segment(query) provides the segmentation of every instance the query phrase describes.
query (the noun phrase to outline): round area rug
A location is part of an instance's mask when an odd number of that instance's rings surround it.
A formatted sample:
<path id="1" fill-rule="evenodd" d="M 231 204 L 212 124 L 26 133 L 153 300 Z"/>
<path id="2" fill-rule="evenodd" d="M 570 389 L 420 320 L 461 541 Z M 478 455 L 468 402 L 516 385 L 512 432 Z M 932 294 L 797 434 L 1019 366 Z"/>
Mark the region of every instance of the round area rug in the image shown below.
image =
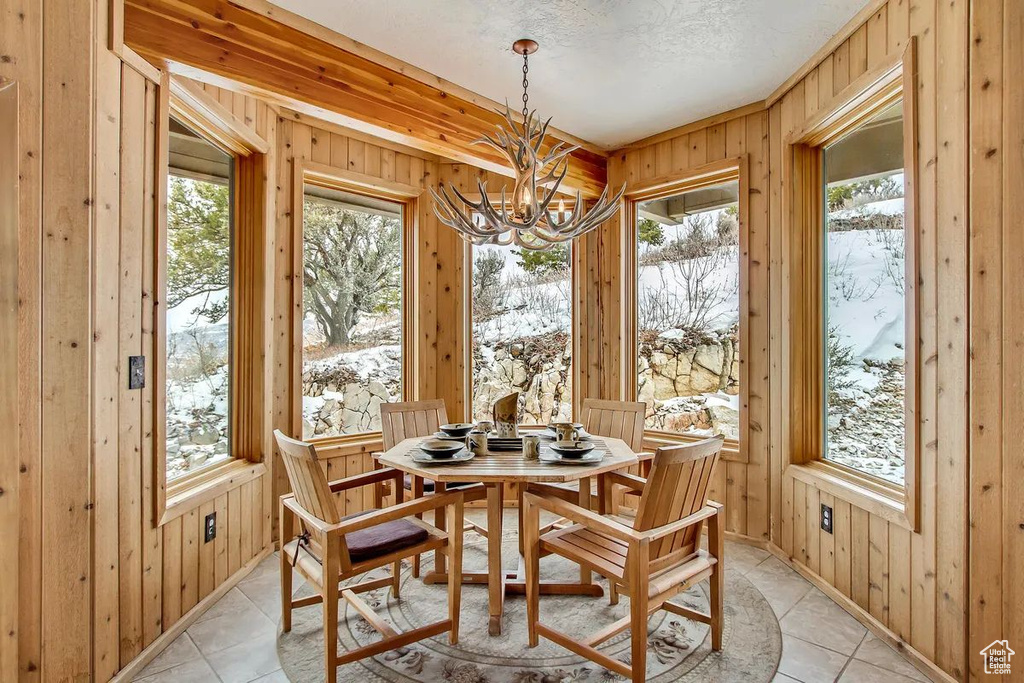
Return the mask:
<path id="1" fill-rule="evenodd" d="M 459 645 L 449 646 L 447 633 L 338 668 L 338 681 L 379 681 L 417 683 L 532 683 L 623 680 L 620 676 L 541 637 L 539 647 L 528 648 L 525 597 L 512 595 L 505 600 L 502 635 L 489 637 L 486 585 L 463 585 Z M 744 576 L 726 567 L 724 647 L 718 654 L 711 650 L 709 627 L 661 610 L 649 618 L 647 681 L 769 682 L 774 676 L 782 653 L 781 634 L 776 617 L 764 597 Z M 402 632 L 437 621 L 447 613 L 446 585 L 426 585 L 411 576 L 409 564 L 403 564 L 401 600 L 391 600 L 389 588 L 360 594 L 388 622 Z M 285 675 L 295 683 L 323 682 L 322 608 L 318 605 L 294 610 L 292 632 L 278 635 L 278 653 Z M 540 596 L 540 621 L 572 636 L 584 637 L 628 614 L 629 599 L 623 596 L 617 606 L 609 606 L 607 597 Z M 342 652 L 380 639 L 378 634 L 344 600 L 340 601 L 339 641 Z M 541 560 L 542 578 L 578 579 L 578 566 L 554 555 Z M 486 540 L 467 533 L 464 562 L 467 572 L 486 568 Z M 672 599 L 674 603 L 707 613 L 708 607 L 707 581 Z M 604 643 L 599 649 L 618 660 L 630 661 L 629 629 Z M 503 534 L 504 566 L 519 558 L 515 531 Z M 388 575 L 384 569 L 377 569 L 351 582 Z M 312 587 L 305 585 L 296 592 L 297 598 L 314 594 Z M 423 569 L 430 569 L 433 554 L 423 556 Z"/>

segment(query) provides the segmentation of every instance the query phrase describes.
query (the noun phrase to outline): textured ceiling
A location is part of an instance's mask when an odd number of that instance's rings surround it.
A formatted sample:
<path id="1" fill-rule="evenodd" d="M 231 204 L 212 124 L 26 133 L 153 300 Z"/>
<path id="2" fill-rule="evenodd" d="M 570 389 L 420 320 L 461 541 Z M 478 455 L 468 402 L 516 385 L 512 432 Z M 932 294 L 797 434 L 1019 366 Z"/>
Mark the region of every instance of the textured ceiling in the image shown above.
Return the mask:
<path id="1" fill-rule="evenodd" d="M 531 58 L 530 103 L 543 116 L 553 116 L 552 125 L 598 145 L 610 148 L 766 97 L 864 6 L 863 0 L 275 0 L 276 4 L 338 32 L 494 100 L 520 105 L 521 59 L 509 49 L 515 39 L 527 36 L 540 42 L 541 50 Z"/>

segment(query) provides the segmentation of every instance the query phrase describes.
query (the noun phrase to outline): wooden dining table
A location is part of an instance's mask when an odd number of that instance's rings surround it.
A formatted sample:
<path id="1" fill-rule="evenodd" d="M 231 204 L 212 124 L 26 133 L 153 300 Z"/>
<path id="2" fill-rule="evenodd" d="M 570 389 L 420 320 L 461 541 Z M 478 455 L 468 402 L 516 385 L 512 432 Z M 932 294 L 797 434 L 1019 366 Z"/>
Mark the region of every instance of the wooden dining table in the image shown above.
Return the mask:
<path id="1" fill-rule="evenodd" d="M 492 636 L 501 634 L 504 599 L 509 594 L 525 595 L 525 583 L 522 540 L 522 491 L 528 482 L 561 484 L 579 481 L 578 504 L 590 508 L 593 480 L 597 479 L 598 511 L 605 511 L 603 475 L 638 464 L 638 456 L 621 439 L 592 436 L 596 449 L 604 452 L 603 460 L 594 464 L 561 464 L 525 459 L 522 451 L 483 451 L 466 463 L 419 464 L 410 458 L 424 438 L 412 438 L 404 440 L 379 456 L 379 463 L 434 482 L 437 491 L 445 490 L 450 483 L 482 483 L 486 486 L 488 572 L 463 572 L 463 582 L 469 584 L 484 584 L 488 585 L 489 632 Z M 517 484 L 519 503 L 519 566 L 516 572 L 503 572 L 501 555 L 503 512 L 503 490 L 505 484 Z M 604 594 L 601 586 L 594 583 L 590 570 L 581 569 L 579 582 L 541 581 L 541 594 L 575 594 L 599 597 Z M 445 583 L 447 579 L 446 558 L 442 553 L 435 553 L 433 570 L 424 575 L 423 580 L 428 583 Z M 443 515 L 438 513 L 434 524 L 442 529 L 445 522 Z M 542 441 L 542 452 L 550 448 L 547 442 Z"/>

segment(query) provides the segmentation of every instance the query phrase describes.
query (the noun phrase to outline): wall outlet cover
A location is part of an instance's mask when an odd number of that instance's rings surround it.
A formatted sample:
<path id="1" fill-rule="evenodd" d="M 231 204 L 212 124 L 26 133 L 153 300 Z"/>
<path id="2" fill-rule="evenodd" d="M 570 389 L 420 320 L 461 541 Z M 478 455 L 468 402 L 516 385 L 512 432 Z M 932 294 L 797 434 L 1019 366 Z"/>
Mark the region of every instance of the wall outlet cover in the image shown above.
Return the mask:
<path id="1" fill-rule="evenodd" d="M 833 534 L 833 508 L 825 504 L 821 504 L 821 520 L 820 525 L 822 530 L 830 534 Z"/>
<path id="2" fill-rule="evenodd" d="M 145 356 L 129 356 L 129 389 L 132 390 L 145 388 Z"/>
<path id="3" fill-rule="evenodd" d="M 208 543 L 216 538 L 217 529 L 216 526 L 216 511 L 207 515 L 204 520 L 204 543 Z"/>

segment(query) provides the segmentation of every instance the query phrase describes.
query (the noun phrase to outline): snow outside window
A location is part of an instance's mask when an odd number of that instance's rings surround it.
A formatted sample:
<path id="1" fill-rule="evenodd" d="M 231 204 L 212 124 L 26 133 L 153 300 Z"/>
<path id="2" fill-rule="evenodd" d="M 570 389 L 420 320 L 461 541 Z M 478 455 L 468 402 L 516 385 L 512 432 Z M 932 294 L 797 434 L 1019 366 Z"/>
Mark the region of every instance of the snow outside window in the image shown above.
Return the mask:
<path id="1" fill-rule="evenodd" d="M 233 228 L 231 179 L 235 158 L 173 118 L 169 127 L 169 161 L 167 215 L 166 288 L 166 481 L 213 466 L 230 459 L 230 359 L 233 295 L 231 283 L 233 254 L 232 237 Z"/>
<path id="2" fill-rule="evenodd" d="M 472 247 L 472 419 L 489 420 L 494 401 L 512 392 L 520 392 L 520 419 L 523 424 L 545 424 L 549 422 L 570 420 L 572 411 L 572 316 L 571 247 L 566 243 L 544 251 L 531 251 L 509 246 L 488 245 Z"/>
<path id="3" fill-rule="evenodd" d="M 402 204 L 307 184 L 303 205 L 302 390 L 303 439 L 314 439 L 377 431 L 381 428 L 380 403 L 402 400 Z"/>
<path id="4" fill-rule="evenodd" d="M 896 103 L 823 150 L 823 169 L 825 177 L 825 332 L 826 459 L 900 485 L 904 484 L 905 436 L 905 350 L 906 336 L 903 124 L 901 103 Z"/>
<path id="5" fill-rule="evenodd" d="M 715 186 L 691 190 L 674 196 L 642 202 L 637 207 L 637 304 L 638 400 L 647 403 L 646 429 L 693 435 L 719 434 L 739 440 L 739 264 L 738 182 L 732 181 Z"/>

